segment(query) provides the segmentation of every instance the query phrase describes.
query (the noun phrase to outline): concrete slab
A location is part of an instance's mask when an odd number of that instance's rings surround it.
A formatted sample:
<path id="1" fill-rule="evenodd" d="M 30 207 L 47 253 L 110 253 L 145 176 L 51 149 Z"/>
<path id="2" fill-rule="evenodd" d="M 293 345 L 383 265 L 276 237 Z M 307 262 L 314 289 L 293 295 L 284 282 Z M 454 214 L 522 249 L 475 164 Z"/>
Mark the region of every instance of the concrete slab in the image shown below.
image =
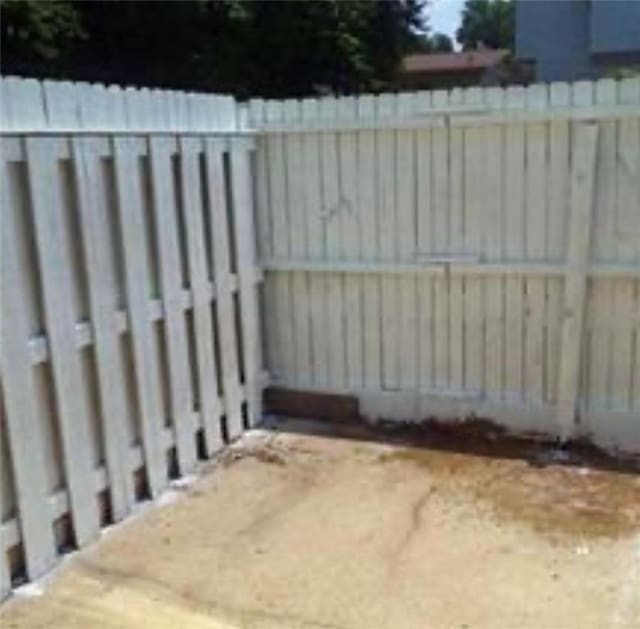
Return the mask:
<path id="1" fill-rule="evenodd" d="M 62 628 L 67 629 L 161 629 L 312 628 L 341 629 L 635 629 L 640 626 L 640 479 L 637 475 L 550 463 L 541 468 L 519 458 L 496 458 L 372 441 L 365 435 L 342 439 L 327 435 L 296 434 L 284 431 L 251 433 L 192 485 L 174 490 L 163 504 L 110 531 L 97 543 L 74 556 L 31 597 L 14 597 L 0 611 L 2 629 Z"/>

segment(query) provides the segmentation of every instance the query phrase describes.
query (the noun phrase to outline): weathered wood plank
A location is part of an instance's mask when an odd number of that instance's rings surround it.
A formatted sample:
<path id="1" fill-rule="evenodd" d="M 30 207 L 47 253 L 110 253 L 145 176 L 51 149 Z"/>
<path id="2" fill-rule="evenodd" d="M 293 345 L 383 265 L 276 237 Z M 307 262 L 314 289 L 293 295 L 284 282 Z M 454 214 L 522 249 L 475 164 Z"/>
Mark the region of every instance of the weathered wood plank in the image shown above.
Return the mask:
<path id="1" fill-rule="evenodd" d="M 181 190 L 187 245 L 190 286 L 192 292 L 194 321 L 196 342 L 196 355 L 200 409 L 203 424 L 207 454 L 211 455 L 222 446 L 221 418 L 222 412 L 218 387 L 218 371 L 219 367 L 216 363 L 214 329 L 212 314 L 211 292 L 208 274 L 202 192 L 200 172 L 200 158 L 202 150 L 202 141 L 198 138 L 181 137 L 179 141 Z"/>
<path id="2" fill-rule="evenodd" d="M 49 139 L 26 138 L 26 146 L 28 179 L 41 277 L 47 329 L 63 448 L 65 476 L 69 491 L 76 542 L 80 547 L 95 537 L 99 529 L 98 507 L 94 489 L 90 481 L 92 468 L 88 410 L 85 397 L 77 391 L 81 381 L 80 360 L 75 344 L 75 316 L 73 310 L 71 287 L 71 270 L 64 255 L 69 246 L 64 224 L 56 150 Z"/>
<path id="3" fill-rule="evenodd" d="M 140 185 L 138 157 L 135 141 L 131 138 L 119 137 L 114 139 L 114 160 L 115 182 L 124 258 L 125 288 L 132 343 L 135 379 L 141 425 L 147 482 L 151 496 L 157 496 L 167 483 L 166 457 L 161 438 L 162 419 L 158 385 L 159 380 L 158 365 L 154 358 L 154 342 L 149 305 L 150 296 L 146 226 L 142 212 L 142 201 Z"/>
<path id="4" fill-rule="evenodd" d="M 116 521 L 122 519 L 130 510 L 135 500 L 134 495 L 133 478 L 128 467 L 128 436 L 125 424 L 125 398 L 122 379 L 118 371 L 120 363 L 118 352 L 119 333 L 115 315 L 116 306 L 115 287 L 109 263 L 110 253 L 105 235 L 110 228 L 105 202 L 106 192 L 100 170 L 100 156 L 96 150 L 95 139 L 85 138 L 75 138 L 71 141 L 80 221 L 84 250 L 95 349 L 102 423 L 104 433 L 112 516 Z"/>
<path id="5" fill-rule="evenodd" d="M 214 244 L 214 272 L 216 288 L 217 325 L 221 359 L 223 389 L 228 437 L 232 439 L 239 437 L 243 430 L 242 409 L 242 395 L 239 377 L 238 342 L 237 341 L 231 277 L 229 231 L 223 159 L 225 145 L 221 140 L 206 138 L 205 143 L 210 221 L 212 232 L 211 240 Z"/>
<path id="6" fill-rule="evenodd" d="M 182 281 L 180 252 L 178 241 L 178 222 L 171 157 L 176 141 L 168 137 L 150 137 L 149 142 L 149 151 L 151 182 L 151 194 L 153 199 L 155 236 L 158 248 L 162 297 L 164 312 L 164 328 L 167 350 L 171 411 L 173 426 L 176 436 L 178 462 L 182 475 L 191 472 L 196 462 L 195 427 L 192 422 L 193 398 L 189 373 L 190 368 L 188 355 L 186 321 L 181 302 Z"/>
<path id="7" fill-rule="evenodd" d="M 2 303 L 0 361 L 4 405 L 9 449 L 11 453 L 14 479 L 27 574 L 32 580 L 47 571 L 55 563 L 56 553 L 53 529 L 48 506 L 47 493 L 48 481 L 43 457 L 45 450 L 44 438 L 38 422 L 32 369 L 28 346 L 28 332 L 24 288 L 24 269 L 20 267 L 16 247 L 17 233 L 14 216 L 16 206 L 12 196 L 12 187 L 8 180 L 7 163 L 2 161 L 2 205 L 0 282 Z"/>
<path id="8" fill-rule="evenodd" d="M 234 139 L 231 148 L 231 178 L 235 231 L 235 247 L 237 258 L 241 315 L 241 331 L 243 342 L 245 381 L 249 425 L 254 426 L 261 420 L 262 412 L 262 364 L 257 291 L 255 280 L 257 265 L 255 246 L 255 231 L 253 211 L 252 185 L 250 167 L 250 143 L 241 139 Z"/>
<path id="9" fill-rule="evenodd" d="M 598 127 L 591 123 L 578 123 L 574 129 L 573 161 L 571 170 L 570 229 L 564 300 L 564 316 L 562 328 L 562 351 L 560 361 L 556 417 L 561 435 L 566 439 L 573 433 L 580 374 L 586 283 L 586 273 L 589 260 L 590 249 L 595 163 Z"/>

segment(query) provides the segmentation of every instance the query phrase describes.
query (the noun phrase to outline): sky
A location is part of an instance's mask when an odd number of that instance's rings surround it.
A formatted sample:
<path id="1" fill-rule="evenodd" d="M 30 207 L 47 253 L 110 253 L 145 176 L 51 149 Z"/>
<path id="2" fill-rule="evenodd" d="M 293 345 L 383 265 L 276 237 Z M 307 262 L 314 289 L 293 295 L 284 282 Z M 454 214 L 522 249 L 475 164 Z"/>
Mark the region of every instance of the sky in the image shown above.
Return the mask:
<path id="1" fill-rule="evenodd" d="M 430 0 L 426 8 L 426 13 L 431 32 L 441 32 L 450 36 L 455 43 L 455 33 L 460 23 L 462 9 L 464 4 L 464 0 Z"/>

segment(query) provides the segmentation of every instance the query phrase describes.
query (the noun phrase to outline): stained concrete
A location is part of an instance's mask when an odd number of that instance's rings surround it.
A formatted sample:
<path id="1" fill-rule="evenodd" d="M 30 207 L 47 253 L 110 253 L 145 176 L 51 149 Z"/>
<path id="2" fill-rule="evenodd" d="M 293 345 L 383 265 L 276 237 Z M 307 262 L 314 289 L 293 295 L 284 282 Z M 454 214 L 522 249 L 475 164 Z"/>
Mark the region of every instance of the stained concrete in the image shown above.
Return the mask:
<path id="1" fill-rule="evenodd" d="M 138 629 L 326 628 L 334 629 L 634 629 L 640 626 L 640 477 L 635 474 L 564 463 L 552 456 L 541 465 L 521 457 L 466 453 L 371 440 L 367 434 L 349 433 L 349 440 L 328 435 L 294 434 L 285 423 L 278 432 L 254 432 L 207 469 L 196 483 L 178 492 L 180 500 L 167 500 L 104 535 L 99 542 L 75 555 L 44 584 L 41 597 L 15 597 L 0 611 L 1 628 Z"/>

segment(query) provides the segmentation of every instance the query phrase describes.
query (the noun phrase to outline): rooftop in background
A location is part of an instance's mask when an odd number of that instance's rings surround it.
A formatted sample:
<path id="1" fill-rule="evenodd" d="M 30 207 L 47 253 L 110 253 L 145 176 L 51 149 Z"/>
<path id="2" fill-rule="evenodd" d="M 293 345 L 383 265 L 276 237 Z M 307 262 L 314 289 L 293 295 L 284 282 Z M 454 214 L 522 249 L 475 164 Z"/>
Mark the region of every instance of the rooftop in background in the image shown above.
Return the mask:
<path id="1" fill-rule="evenodd" d="M 473 71 L 488 69 L 499 63 L 510 51 L 504 50 L 483 49 L 479 50 L 449 53 L 429 54 L 414 54 L 404 57 L 401 70 L 404 74 L 415 73 L 427 73 Z"/>
<path id="2" fill-rule="evenodd" d="M 398 86 L 402 89 L 423 89 L 446 88 L 454 86 L 485 85 L 496 83 L 497 70 L 503 61 L 509 54 L 508 50 L 479 49 L 461 52 L 430 54 L 414 54 L 404 57 L 398 78 Z"/>

